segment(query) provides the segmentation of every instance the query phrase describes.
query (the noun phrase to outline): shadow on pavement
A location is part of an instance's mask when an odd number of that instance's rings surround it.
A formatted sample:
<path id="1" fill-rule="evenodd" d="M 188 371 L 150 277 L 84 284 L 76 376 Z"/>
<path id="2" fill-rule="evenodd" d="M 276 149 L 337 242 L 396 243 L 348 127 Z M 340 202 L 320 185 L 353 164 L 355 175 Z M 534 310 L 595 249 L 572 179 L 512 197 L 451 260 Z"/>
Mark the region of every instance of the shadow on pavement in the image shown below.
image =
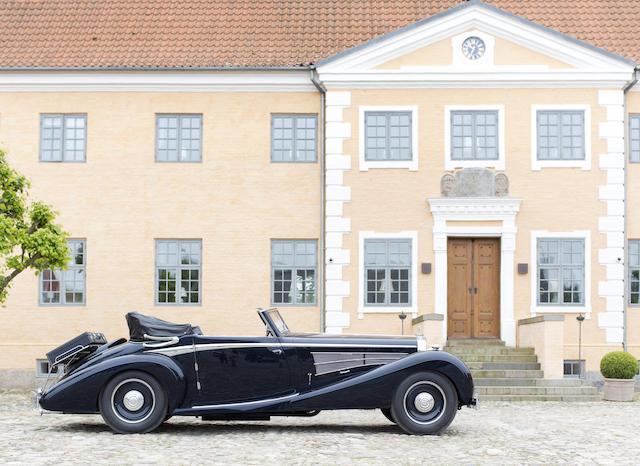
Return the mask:
<path id="1" fill-rule="evenodd" d="M 272 432 L 303 433 L 342 433 L 365 434 L 392 434 L 405 435 L 399 428 L 393 425 L 354 425 L 314 424 L 271 425 L 263 423 L 258 424 L 234 421 L 234 423 L 214 422 L 190 423 L 174 423 L 168 422 L 160 426 L 154 433 L 186 435 L 219 435 Z M 110 428 L 102 423 L 82 423 L 72 422 L 67 424 L 55 426 L 54 430 L 58 432 L 75 433 L 88 433 L 93 434 L 103 432 L 111 432 Z"/>

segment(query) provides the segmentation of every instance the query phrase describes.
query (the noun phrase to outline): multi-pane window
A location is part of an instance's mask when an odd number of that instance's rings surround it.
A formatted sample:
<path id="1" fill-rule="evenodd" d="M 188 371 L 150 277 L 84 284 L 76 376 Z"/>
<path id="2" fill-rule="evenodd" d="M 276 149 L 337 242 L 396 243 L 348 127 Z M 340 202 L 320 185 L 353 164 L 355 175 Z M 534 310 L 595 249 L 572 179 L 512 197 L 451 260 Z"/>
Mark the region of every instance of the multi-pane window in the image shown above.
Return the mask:
<path id="1" fill-rule="evenodd" d="M 498 141 L 498 111 L 468 110 L 456 110 L 451 112 L 451 158 L 454 160 L 495 160 L 499 158 Z"/>
<path id="2" fill-rule="evenodd" d="M 640 240 L 629 240 L 629 263 L 628 267 L 629 271 L 629 303 L 635 305 L 640 304 Z"/>
<path id="3" fill-rule="evenodd" d="M 585 244 L 583 239 L 539 239 L 537 244 L 538 258 L 538 305 L 582 305 L 585 301 L 584 291 L 585 287 Z"/>
<path id="4" fill-rule="evenodd" d="M 584 360 L 564 360 L 563 364 L 564 372 L 564 377 L 580 377 L 584 370 Z"/>
<path id="5" fill-rule="evenodd" d="M 161 114 L 156 116 L 156 160 L 160 162 L 197 162 L 201 161 L 202 141 L 202 115 L 195 115 L 179 114 L 173 115 Z"/>
<path id="6" fill-rule="evenodd" d="M 313 240 L 272 240 L 271 247 L 272 277 L 272 304 L 280 304 L 308 305 L 316 303 L 317 243 Z"/>
<path id="7" fill-rule="evenodd" d="M 546 110 L 537 112 L 537 160 L 585 160 L 585 114 L 583 110 Z"/>
<path id="8" fill-rule="evenodd" d="M 630 142 L 630 162 L 640 163 L 640 115 L 631 115 L 630 118 L 629 138 Z"/>
<path id="9" fill-rule="evenodd" d="M 402 160 L 412 160 L 412 119 L 411 112 L 407 111 L 367 111 L 364 116 L 365 120 L 365 160 L 371 161 Z"/>
<path id="10" fill-rule="evenodd" d="M 178 305 L 199 304 L 201 299 L 201 272 L 202 244 L 200 240 L 156 240 L 156 304 L 173 304 Z"/>
<path id="11" fill-rule="evenodd" d="M 86 136 L 87 116 L 80 114 L 42 114 L 41 122 L 40 160 L 44 162 L 84 162 L 86 158 Z"/>
<path id="12" fill-rule="evenodd" d="M 316 154 L 317 144 L 317 119 L 315 115 L 272 115 L 272 121 L 271 160 L 274 162 L 315 162 L 317 158 Z"/>
<path id="13" fill-rule="evenodd" d="M 40 277 L 40 303 L 46 305 L 81 305 L 85 303 L 85 283 L 86 261 L 86 244 L 84 240 L 76 239 L 68 240 L 68 245 L 70 253 L 70 257 L 65 270 L 57 269 L 47 269 L 41 272 Z"/>
<path id="14" fill-rule="evenodd" d="M 411 304 L 411 239 L 367 239 L 364 244 L 365 292 L 365 305 L 371 305 L 405 306 Z"/>

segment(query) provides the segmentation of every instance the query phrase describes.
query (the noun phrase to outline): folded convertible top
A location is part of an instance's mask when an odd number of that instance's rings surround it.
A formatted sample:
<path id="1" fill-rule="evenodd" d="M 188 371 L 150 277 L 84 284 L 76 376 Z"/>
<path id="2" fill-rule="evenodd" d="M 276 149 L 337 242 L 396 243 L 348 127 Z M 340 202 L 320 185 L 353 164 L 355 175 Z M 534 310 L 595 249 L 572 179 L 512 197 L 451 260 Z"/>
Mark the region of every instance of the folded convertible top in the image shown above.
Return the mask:
<path id="1" fill-rule="evenodd" d="M 155 337 L 193 335 L 201 335 L 202 333 L 199 327 L 188 324 L 176 324 L 154 317 L 145 315 L 135 312 L 126 313 L 126 320 L 129 328 L 130 336 L 130 340 L 145 340 L 144 335 L 154 336 Z"/>

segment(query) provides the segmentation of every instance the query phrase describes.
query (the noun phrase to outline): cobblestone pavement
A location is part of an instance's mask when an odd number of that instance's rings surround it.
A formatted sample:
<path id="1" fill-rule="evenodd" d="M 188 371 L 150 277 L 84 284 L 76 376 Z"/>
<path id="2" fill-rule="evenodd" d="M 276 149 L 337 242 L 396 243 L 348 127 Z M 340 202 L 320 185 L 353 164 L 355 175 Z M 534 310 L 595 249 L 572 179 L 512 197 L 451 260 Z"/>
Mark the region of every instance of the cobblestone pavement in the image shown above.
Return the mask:
<path id="1" fill-rule="evenodd" d="M 411 465 L 415 464 L 544 463 L 629 464 L 640 461 L 637 451 L 640 428 L 640 403 L 566 403 L 544 402 L 513 403 L 497 402 L 484 404 L 476 411 L 463 408 L 447 431 L 440 436 L 417 437 L 403 434 L 378 411 L 346 411 L 324 412 L 313 418 L 275 418 L 270 422 L 202 422 L 196 418 L 172 419 L 153 434 L 141 435 L 115 435 L 105 426 L 100 416 L 49 415 L 39 416 L 29 395 L 24 393 L 0 392 L 0 464 L 126 464 L 204 464 L 324 464 Z"/>

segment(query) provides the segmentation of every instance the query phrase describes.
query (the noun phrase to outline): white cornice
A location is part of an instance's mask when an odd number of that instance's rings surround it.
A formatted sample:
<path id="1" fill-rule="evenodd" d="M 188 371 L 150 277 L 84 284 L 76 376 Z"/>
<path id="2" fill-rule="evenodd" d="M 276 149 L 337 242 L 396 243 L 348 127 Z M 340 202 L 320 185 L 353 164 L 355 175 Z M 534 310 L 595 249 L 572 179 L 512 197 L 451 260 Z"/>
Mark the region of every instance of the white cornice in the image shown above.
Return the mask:
<path id="1" fill-rule="evenodd" d="M 622 89 L 632 78 L 633 74 L 632 69 L 622 72 L 612 72 L 577 70 L 568 70 L 560 71 L 554 70 L 498 71 L 492 70 L 480 71 L 434 70 L 419 72 L 404 70 L 378 70 L 355 72 L 330 72 L 320 73 L 320 78 L 328 89 L 360 88 L 595 88 L 607 88 Z"/>
<path id="2" fill-rule="evenodd" d="M 456 197 L 449 198 L 443 197 L 441 198 L 432 198 L 428 199 L 431 211 L 434 217 L 445 216 L 450 220 L 454 220 L 458 218 L 465 220 L 479 219 L 484 220 L 501 219 L 505 216 L 514 216 L 519 210 L 522 199 L 517 198 L 495 197 L 482 197 L 478 198 Z"/>
<path id="3" fill-rule="evenodd" d="M 316 92 L 308 71 L 295 71 L 261 72 L 249 71 L 227 72 L 201 72 L 197 71 L 169 72 L 148 71 L 144 72 L 91 72 L 81 71 L 58 72 L 34 71 L 32 72 L 0 72 L 0 92 L 101 92 L 228 92 Z"/>

